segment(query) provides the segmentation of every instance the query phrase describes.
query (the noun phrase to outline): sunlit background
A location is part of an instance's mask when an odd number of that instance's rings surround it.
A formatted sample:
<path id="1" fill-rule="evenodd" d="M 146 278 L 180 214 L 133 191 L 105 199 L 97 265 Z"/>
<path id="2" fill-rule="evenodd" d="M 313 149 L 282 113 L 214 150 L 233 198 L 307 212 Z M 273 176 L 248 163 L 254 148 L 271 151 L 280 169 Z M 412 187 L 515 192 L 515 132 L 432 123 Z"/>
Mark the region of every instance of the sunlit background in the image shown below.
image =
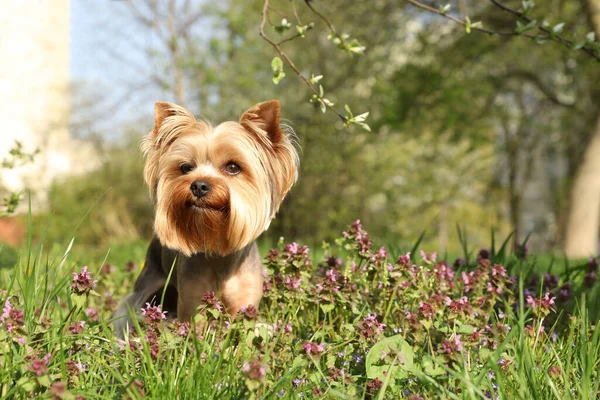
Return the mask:
<path id="1" fill-rule="evenodd" d="M 262 242 L 263 246 L 273 245 L 280 237 L 313 245 L 336 238 L 353 221 L 359 218 L 376 242 L 405 250 L 425 231 L 423 246 L 454 255 L 461 248 L 457 228 L 464 228 L 470 247 L 489 246 L 492 229 L 500 242 L 512 232 L 515 244 L 526 241 L 534 252 L 563 252 L 566 242 L 569 256 L 585 256 L 596 252 L 600 203 L 600 169 L 593 161 L 600 159 L 600 133 L 596 128 L 600 104 L 599 63 L 588 55 L 551 42 L 539 44 L 522 37 L 467 34 L 462 27 L 399 1 L 356 2 L 315 0 L 310 3 L 341 32 L 346 32 L 366 47 L 364 55 L 348 54 L 327 39 L 329 28 L 300 1 L 295 2 L 299 19 L 315 25 L 304 36 L 281 45 L 305 76 L 321 75 L 326 97 L 342 110 L 345 103 L 355 112 L 371 112 L 367 121 L 373 131 L 344 129 L 338 117 L 309 102 L 311 92 L 286 65 L 286 77 L 276 86 L 272 81 L 271 59 L 277 54 L 258 34 L 263 1 L 222 1 L 0 0 L 0 85 L 3 132 L 0 136 L 0 159 L 4 159 L 0 182 L 3 198 L 18 190 L 24 194 L 15 213 L 0 219 L 0 240 L 6 249 L 26 245 L 30 209 L 32 242 L 63 250 L 74 236 L 76 249 L 99 257 L 115 246 L 138 252 L 152 235 L 152 210 L 142 178 L 141 137 L 152 128 L 154 101 L 173 101 L 214 122 L 236 118 L 252 104 L 275 98 L 282 102 L 282 116 L 296 130 L 302 150 L 300 178 Z M 580 39 L 595 28 L 582 2 L 550 0 L 538 5 L 539 12 L 565 24 L 564 33 Z M 459 1 L 454 10 L 499 31 L 514 31 L 514 17 L 477 1 Z M 294 26 L 280 34 L 274 28 L 293 13 L 288 0 L 271 1 L 269 35 L 280 40 L 295 34 Z M 18 153 L 33 156 L 11 163 L 15 140 L 23 144 Z"/>

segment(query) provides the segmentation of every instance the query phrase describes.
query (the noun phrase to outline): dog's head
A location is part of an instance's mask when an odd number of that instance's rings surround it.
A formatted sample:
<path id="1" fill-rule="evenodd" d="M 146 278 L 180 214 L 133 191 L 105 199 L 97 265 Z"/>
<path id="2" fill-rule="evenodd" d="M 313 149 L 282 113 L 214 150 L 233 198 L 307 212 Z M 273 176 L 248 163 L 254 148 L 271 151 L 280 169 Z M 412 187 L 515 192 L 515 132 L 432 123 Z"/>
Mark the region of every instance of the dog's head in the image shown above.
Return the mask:
<path id="1" fill-rule="evenodd" d="M 256 239 L 269 225 L 285 196 L 297 178 L 298 156 L 289 134 L 282 129 L 279 124 L 280 106 L 278 101 L 273 100 L 255 105 L 244 113 L 239 122 L 226 122 L 214 127 L 205 122 L 197 121 L 189 111 L 175 104 L 159 102 L 155 106 L 155 127 L 142 141 L 142 150 L 146 157 L 144 177 L 156 207 L 154 229 L 163 245 L 187 255 L 202 252 L 225 255 L 241 249 Z"/>

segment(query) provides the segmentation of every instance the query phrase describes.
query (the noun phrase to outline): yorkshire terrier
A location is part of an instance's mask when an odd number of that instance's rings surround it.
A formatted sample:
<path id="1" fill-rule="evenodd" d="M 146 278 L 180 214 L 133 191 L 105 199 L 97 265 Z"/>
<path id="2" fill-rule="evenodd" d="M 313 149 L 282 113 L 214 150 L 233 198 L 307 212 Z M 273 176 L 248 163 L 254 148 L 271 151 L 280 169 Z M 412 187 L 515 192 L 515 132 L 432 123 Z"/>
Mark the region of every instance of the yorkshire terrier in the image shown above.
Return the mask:
<path id="1" fill-rule="evenodd" d="M 218 295 L 232 317 L 243 307 L 251 305 L 258 307 L 263 293 L 262 261 L 255 241 L 268 227 L 284 198 L 296 180 L 299 160 L 293 142 L 292 133 L 280 126 L 280 103 L 274 100 L 257 104 L 243 113 L 239 122 L 228 121 L 214 127 L 203 121 L 197 121 L 189 111 L 175 104 L 159 102 L 155 105 L 155 127 L 143 140 L 141 148 L 146 158 L 144 178 L 155 206 L 154 236 L 148 248 L 144 267 L 134 286 L 134 291 L 123 300 L 114 314 L 115 333 L 121 337 L 131 324 L 130 310 L 137 311 L 147 302 L 158 303 L 165 292 L 163 307 L 171 316 L 181 321 L 191 321 L 207 290 Z"/>

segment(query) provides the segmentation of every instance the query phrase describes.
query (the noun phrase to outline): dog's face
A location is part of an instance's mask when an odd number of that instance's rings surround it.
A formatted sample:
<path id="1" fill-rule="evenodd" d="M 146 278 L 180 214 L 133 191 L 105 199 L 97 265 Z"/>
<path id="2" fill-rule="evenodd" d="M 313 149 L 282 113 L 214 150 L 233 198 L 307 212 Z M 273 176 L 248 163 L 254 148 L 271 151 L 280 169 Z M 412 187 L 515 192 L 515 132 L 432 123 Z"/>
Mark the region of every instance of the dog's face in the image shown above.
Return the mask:
<path id="1" fill-rule="evenodd" d="M 204 122 L 196 121 L 191 113 L 177 105 L 161 102 L 155 104 L 155 128 L 143 140 L 142 149 L 147 158 L 144 175 L 156 207 L 154 230 L 163 245 L 188 255 L 199 252 L 225 255 L 241 249 L 256 239 L 269 225 L 285 196 L 297 178 L 298 156 L 289 136 L 280 128 L 279 121 L 280 108 L 278 100 L 256 104 L 244 113 L 239 122 L 226 122 L 214 127 Z"/>

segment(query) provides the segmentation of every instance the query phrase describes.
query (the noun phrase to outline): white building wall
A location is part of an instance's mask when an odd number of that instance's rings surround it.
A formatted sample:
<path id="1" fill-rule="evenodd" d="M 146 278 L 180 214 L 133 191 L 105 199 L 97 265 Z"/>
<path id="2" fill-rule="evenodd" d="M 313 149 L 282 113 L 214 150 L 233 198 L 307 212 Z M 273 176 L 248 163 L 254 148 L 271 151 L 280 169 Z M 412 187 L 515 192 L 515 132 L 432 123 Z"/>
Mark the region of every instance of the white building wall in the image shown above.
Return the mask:
<path id="1" fill-rule="evenodd" d="M 78 145 L 70 138 L 68 127 L 70 105 L 69 101 L 70 57 L 70 0 L 0 0 L 0 160 L 4 159 L 16 139 L 23 143 L 25 152 L 40 149 L 34 163 L 14 170 L 5 170 L 1 172 L 0 186 L 12 190 L 30 189 L 36 193 L 34 198 L 38 204 L 44 200 L 46 191 L 54 178 L 65 173 L 81 172 L 75 160 L 91 150 Z"/>

